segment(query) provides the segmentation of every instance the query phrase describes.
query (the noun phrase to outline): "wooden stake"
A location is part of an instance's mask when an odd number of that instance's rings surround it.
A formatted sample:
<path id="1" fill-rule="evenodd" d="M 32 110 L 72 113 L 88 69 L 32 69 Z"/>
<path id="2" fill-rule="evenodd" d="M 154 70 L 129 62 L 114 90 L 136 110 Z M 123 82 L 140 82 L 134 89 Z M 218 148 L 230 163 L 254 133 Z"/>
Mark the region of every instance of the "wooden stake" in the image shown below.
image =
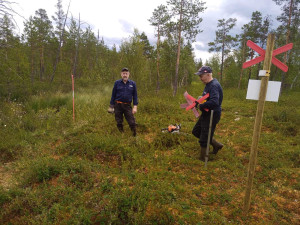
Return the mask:
<path id="1" fill-rule="evenodd" d="M 75 108 L 74 93 L 74 75 L 73 74 L 71 75 L 72 79 L 72 91 L 73 97 L 72 95 L 73 99 L 73 122 L 75 122 Z"/>
<path id="2" fill-rule="evenodd" d="M 258 145 L 261 129 L 264 108 L 266 96 L 269 77 L 269 74 L 265 75 L 267 76 L 262 77 L 261 82 L 259 98 L 258 102 L 255 122 L 254 126 L 253 137 L 250 155 L 248 171 L 247 180 L 247 184 L 244 202 L 244 213 L 248 213 L 250 206 L 251 193 L 257 158 L 257 153 Z M 272 56 L 274 46 L 275 36 L 274 34 L 270 34 L 268 35 L 266 51 L 264 62 L 263 69 L 264 70 L 270 71 L 271 66 Z"/>
<path id="3" fill-rule="evenodd" d="M 205 168 L 207 168 L 207 164 L 209 155 L 209 151 L 210 143 L 211 135 L 212 123 L 214 110 L 211 110 L 210 121 L 209 125 L 209 129 L 208 138 L 206 151 L 205 158 Z"/>

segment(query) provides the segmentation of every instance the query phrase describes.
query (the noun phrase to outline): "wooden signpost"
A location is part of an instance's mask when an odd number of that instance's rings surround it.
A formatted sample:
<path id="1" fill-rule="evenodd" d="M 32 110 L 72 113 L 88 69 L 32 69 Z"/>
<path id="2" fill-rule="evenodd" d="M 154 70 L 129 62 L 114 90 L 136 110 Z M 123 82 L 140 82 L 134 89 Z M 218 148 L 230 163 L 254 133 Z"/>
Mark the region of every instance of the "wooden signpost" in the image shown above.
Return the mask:
<path id="1" fill-rule="evenodd" d="M 73 122 L 75 122 L 75 108 L 74 93 L 74 75 L 71 75 L 72 79 L 72 91 L 73 97 L 72 95 L 73 99 Z"/>
<path id="2" fill-rule="evenodd" d="M 258 144 L 260 135 L 263 116 L 264 107 L 266 99 L 266 95 L 267 91 L 269 78 L 270 74 L 271 63 L 272 63 L 279 68 L 285 72 L 287 72 L 288 68 L 287 66 L 278 60 L 275 56 L 283 52 L 287 51 L 291 49 L 293 45 L 292 43 L 288 44 L 273 51 L 275 39 L 275 34 L 269 34 L 268 37 L 266 50 L 261 48 L 251 41 L 246 42 L 248 46 L 260 54 L 260 56 L 243 64 L 243 69 L 248 67 L 264 60 L 263 68 L 264 72 L 261 81 L 260 89 L 255 121 L 251 149 L 249 163 L 247 178 L 247 183 L 244 202 L 244 212 L 248 213 L 250 206 L 251 193 L 253 182 L 257 157 Z"/>

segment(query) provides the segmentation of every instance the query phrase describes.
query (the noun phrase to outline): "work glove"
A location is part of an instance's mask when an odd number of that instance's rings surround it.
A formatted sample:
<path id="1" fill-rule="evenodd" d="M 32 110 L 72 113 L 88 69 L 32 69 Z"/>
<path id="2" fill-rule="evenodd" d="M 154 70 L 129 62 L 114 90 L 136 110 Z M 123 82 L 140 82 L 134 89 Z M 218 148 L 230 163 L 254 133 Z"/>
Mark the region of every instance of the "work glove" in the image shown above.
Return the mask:
<path id="1" fill-rule="evenodd" d="M 202 104 L 199 104 L 199 108 L 201 112 L 202 110 L 202 114 L 204 111 L 206 113 L 210 110 L 206 108 L 204 108 L 203 102 Z"/>
<path id="2" fill-rule="evenodd" d="M 114 107 L 113 106 L 109 106 L 108 110 L 106 111 L 109 113 L 113 114 L 114 112 Z"/>
<path id="3" fill-rule="evenodd" d="M 203 105 L 204 104 L 199 104 L 199 108 L 202 112 L 204 110 Z"/>
<path id="4" fill-rule="evenodd" d="M 137 107 L 138 106 L 134 105 L 132 111 L 133 114 L 137 113 Z"/>

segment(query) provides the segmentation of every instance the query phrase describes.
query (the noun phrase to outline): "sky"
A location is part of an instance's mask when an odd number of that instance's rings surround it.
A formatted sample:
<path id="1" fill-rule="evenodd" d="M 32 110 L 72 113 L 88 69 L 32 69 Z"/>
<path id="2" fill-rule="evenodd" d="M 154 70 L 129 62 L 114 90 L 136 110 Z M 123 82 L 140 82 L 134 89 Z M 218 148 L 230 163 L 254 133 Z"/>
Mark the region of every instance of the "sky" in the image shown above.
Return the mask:
<path id="1" fill-rule="evenodd" d="M 156 40 L 155 33 L 155 29 L 147 19 L 150 19 L 154 10 L 161 4 L 166 5 L 167 0 L 71 0 L 69 14 L 78 19 L 80 13 L 80 20 L 85 24 L 90 26 L 97 36 L 99 30 L 100 38 L 103 38 L 106 45 L 110 47 L 114 44 L 118 47 L 123 40 L 131 36 L 135 27 L 140 32 L 145 32 L 151 44 L 155 46 Z M 273 20 L 273 24 L 277 23 L 276 19 L 281 13 L 280 6 L 277 6 L 273 0 L 204 0 L 206 8 L 204 12 L 198 15 L 203 18 L 200 28 L 203 32 L 198 35 L 193 45 L 196 59 L 201 58 L 204 62 L 210 58 L 213 53 L 208 53 L 208 42 L 214 41 L 217 28 L 217 24 L 219 19 L 237 18 L 236 25 L 232 31 L 232 34 L 237 34 L 241 32 L 241 28 L 244 24 L 248 23 L 251 19 L 252 12 L 256 11 L 260 11 L 264 17 L 270 15 Z M 57 0 L 14 0 L 15 4 L 14 9 L 26 19 L 35 14 L 35 11 L 41 8 L 46 10 L 47 14 L 50 19 L 55 15 Z M 23 33 L 23 18 L 19 16 L 14 16 L 19 28 L 19 33 Z M 66 14 L 70 0 L 62 0 L 63 9 Z"/>

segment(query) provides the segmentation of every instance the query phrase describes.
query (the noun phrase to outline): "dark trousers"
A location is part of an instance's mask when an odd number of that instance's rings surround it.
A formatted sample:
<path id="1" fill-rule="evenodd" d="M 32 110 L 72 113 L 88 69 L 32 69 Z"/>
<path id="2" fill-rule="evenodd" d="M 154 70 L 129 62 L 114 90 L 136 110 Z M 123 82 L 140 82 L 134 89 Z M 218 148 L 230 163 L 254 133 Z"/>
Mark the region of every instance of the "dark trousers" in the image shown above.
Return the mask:
<path id="1" fill-rule="evenodd" d="M 195 137 L 199 139 L 199 142 L 202 147 L 207 147 L 208 135 L 209 131 L 209 127 L 211 112 L 207 112 L 203 111 L 199 119 L 195 125 L 193 129 L 192 133 Z M 222 112 L 215 112 L 214 110 L 213 117 L 213 118 L 211 130 L 211 136 L 210 143 L 211 143 L 217 123 L 220 121 L 221 113 Z"/>
<path id="2" fill-rule="evenodd" d="M 132 108 L 130 104 L 118 103 L 116 103 L 114 107 L 115 117 L 115 119 L 117 123 L 117 127 L 123 129 L 123 115 L 124 115 L 131 129 L 131 130 L 135 129 L 136 125 L 135 118 L 132 112 Z"/>

